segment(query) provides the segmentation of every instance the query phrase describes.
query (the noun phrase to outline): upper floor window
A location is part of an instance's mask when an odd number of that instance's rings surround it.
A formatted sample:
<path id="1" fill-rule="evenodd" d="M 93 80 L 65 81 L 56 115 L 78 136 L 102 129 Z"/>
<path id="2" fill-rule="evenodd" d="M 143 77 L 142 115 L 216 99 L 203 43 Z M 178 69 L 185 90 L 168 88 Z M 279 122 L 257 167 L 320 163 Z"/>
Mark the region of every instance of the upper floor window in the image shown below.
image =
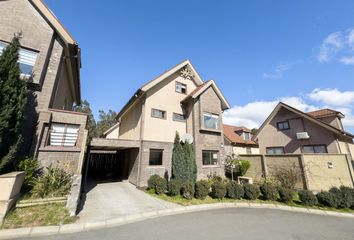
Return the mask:
<path id="1" fill-rule="evenodd" d="M 176 82 L 175 90 L 176 92 L 186 94 L 187 92 L 187 85 L 179 82 Z"/>
<path id="2" fill-rule="evenodd" d="M 77 141 L 78 137 L 79 126 L 77 125 L 62 124 L 58 123 L 51 124 L 49 139 L 49 145 L 52 146 L 56 146 L 71 147 L 76 146 Z"/>
<path id="3" fill-rule="evenodd" d="M 218 163 L 218 151 L 203 150 L 202 153 L 202 159 L 203 165 L 217 165 Z"/>
<path id="4" fill-rule="evenodd" d="M 284 151 L 284 147 L 267 147 L 266 150 L 267 154 L 282 154 L 286 153 Z"/>
<path id="5" fill-rule="evenodd" d="M 210 129 L 218 129 L 219 121 L 219 115 L 210 113 L 205 113 L 203 114 L 204 120 L 204 127 Z"/>
<path id="6" fill-rule="evenodd" d="M 166 119 L 166 111 L 156 109 L 152 109 L 151 112 L 151 116 L 156 118 L 165 119 Z"/>
<path id="7" fill-rule="evenodd" d="M 289 121 L 281 121 L 283 122 L 278 122 L 277 125 L 278 130 L 286 130 L 290 129 Z"/>
<path id="8" fill-rule="evenodd" d="M 179 121 L 184 122 L 186 119 L 184 115 L 183 114 L 173 113 L 173 120 L 175 121 Z"/>
<path id="9" fill-rule="evenodd" d="M 150 149 L 149 152 L 149 165 L 162 165 L 163 157 L 163 149 Z"/>
<path id="10" fill-rule="evenodd" d="M 246 142 L 247 141 L 251 139 L 251 134 L 248 132 L 244 132 L 243 134 L 243 138 Z"/>
<path id="11" fill-rule="evenodd" d="M 302 147 L 303 154 L 304 153 L 327 153 L 327 149 L 326 145 L 306 145 Z"/>
<path id="12" fill-rule="evenodd" d="M 32 76 L 33 68 L 35 64 L 37 58 L 38 52 L 33 51 L 21 48 L 19 52 L 19 60 L 18 60 L 21 76 L 21 78 L 29 78 Z M 3 51 L 7 46 L 9 44 L 0 41 L 0 55 L 1 55 Z"/>
<path id="13" fill-rule="evenodd" d="M 246 154 L 252 154 L 252 151 L 250 147 L 246 147 Z"/>

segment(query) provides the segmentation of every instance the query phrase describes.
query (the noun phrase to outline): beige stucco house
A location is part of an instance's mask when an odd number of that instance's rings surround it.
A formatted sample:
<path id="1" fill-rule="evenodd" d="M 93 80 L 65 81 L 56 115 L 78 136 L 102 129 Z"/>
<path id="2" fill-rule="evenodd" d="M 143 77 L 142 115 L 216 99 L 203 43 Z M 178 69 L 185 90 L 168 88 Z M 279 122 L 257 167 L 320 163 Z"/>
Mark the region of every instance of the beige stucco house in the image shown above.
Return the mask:
<path id="1" fill-rule="evenodd" d="M 81 164 L 84 153 L 87 115 L 73 112 L 73 104 L 80 104 L 80 76 L 81 60 L 80 49 L 76 41 L 41 0 L 12 0 L 10 1 L 0 1 L 0 54 L 13 38 L 14 34 L 22 32 L 21 49 L 19 53 L 19 64 L 23 81 L 28 81 L 29 97 L 29 102 L 26 112 L 26 119 L 23 130 L 24 142 L 20 154 L 37 157 L 42 165 L 46 166 L 50 164 L 59 165 L 74 174 L 81 173 Z"/>
<path id="2" fill-rule="evenodd" d="M 198 171 L 198 178 L 206 178 L 214 174 L 223 175 L 224 143 L 222 117 L 222 112 L 230 107 L 227 101 L 213 80 L 203 81 L 189 60 L 186 60 L 167 71 L 158 77 L 147 83 L 136 91 L 128 102 L 119 113 L 117 117 L 118 123 L 105 133 L 105 142 L 116 146 L 120 145 L 123 152 L 117 154 L 123 156 L 125 176 L 132 183 L 139 186 L 145 186 L 149 177 L 154 174 L 171 177 L 171 162 L 173 142 L 177 131 L 182 139 L 193 140 Z M 91 147 L 99 146 L 98 142 L 104 140 L 94 139 Z"/>
<path id="3" fill-rule="evenodd" d="M 306 113 L 292 107 L 283 103 L 279 103 L 260 128 L 253 138 L 258 142 L 261 155 L 262 154 L 295 154 L 328 153 L 351 154 L 353 157 L 354 149 L 353 140 L 354 136 L 344 130 L 341 120 L 345 116 L 341 113 L 330 109 L 324 109 Z"/>
<path id="4" fill-rule="evenodd" d="M 251 130 L 245 127 L 233 126 L 224 124 L 223 126 L 225 150 L 225 154 L 229 156 L 238 155 L 243 155 L 260 154 L 259 150 L 258 145 L 255 141 L 252 140 L 253 135 Z"/>

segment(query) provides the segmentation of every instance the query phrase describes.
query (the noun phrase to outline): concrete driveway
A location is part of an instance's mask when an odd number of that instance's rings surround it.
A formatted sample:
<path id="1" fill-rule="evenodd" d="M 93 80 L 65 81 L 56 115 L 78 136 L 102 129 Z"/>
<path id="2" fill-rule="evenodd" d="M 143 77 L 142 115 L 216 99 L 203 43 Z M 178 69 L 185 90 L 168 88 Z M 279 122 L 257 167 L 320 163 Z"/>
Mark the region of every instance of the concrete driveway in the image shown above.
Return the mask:
<path id="1" fill-rule="evenodd" d="M 353 226 L 354 222 L 352 218 L 335 217 L 270 209 L 259 209 L 235 208 L 233 209 L 221 209 L 167 216 L 124 225 L 116 227 L 68 234 L 30 238 L 24 238 L 22 239 L 51 240 L 63 240 L 67 239 L 76 240 L 134 240 L 138 239 L 151 240 L 161 239 L 178 240 L 182 239 L 197 240 L 213 240 L 217 239 L 230 240 L 238 239 L 247 240 L 263 239 L 282 240 L 321 240 L 325 239 L 342 240 L 350 240 L 354 239 L 354 230 Z"/>
<path id="2" fill-rule="evenodd" d="M 111 182 L 105 183 L 87 182 L 89 190 L 86 195 L 86 199 L 82 203 L 82 210 L 78 213 L 79 218 L 78 223 L 101 221 L 120 217 L 125 215 L 141 213 L 166 209 L 167 208 L 173 208 L 178 207 L 178 205 L 155 198 L 138 189 L 133 185 L 128 182 Z"/>

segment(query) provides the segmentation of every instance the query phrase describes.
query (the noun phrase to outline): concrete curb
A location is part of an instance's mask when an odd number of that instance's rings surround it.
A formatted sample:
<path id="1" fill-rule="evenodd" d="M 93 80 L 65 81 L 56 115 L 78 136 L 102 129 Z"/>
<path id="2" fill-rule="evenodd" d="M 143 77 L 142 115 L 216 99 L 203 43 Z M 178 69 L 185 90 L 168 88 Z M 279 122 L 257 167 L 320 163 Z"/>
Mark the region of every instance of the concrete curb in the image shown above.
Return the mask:
<path id="1" fill-rule="evenodd" d="M 161 210 L 157 211 L 128 215 L 113 219 L 103 221 L 83 223 L 71 224 L 56 226 L 50 226 L 36 227 L 13 229 L 0 230 L 0 239 L 8 239 L 50 235 L 59 234 L 72 233 L 92 230 L 97 229 L 101 229 L 114 227 L 126 224 L 140 221 L 153 218 L 164 216 L 193 212 L 217 209 L 226 208 L 252 208 L 271 209 L 296 212 L 310 214 L 339 217 L 354 218 L 354 213 L 345 213 L 330 211 L 326 211 L 317 209 L 303 208 L 273 204 L 251 203 L 215 203 L 213 204 L 206 204 L 187 206 L 183 206 L 175 208 Z"/>

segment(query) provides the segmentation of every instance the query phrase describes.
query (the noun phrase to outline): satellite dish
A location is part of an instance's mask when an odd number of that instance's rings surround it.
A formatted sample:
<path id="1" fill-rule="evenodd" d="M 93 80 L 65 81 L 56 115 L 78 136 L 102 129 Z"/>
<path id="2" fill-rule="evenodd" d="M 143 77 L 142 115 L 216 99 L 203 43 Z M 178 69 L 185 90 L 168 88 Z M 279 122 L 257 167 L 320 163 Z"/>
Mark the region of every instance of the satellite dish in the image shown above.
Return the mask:
<path id="1" fill-rule="evenodd" d="M 181 140 L 183 143 L 187 143 L 192 144 L 194 141 L 194 139 L 192 135 L 188 133 L 184 134 L 181 138 Z"/>

